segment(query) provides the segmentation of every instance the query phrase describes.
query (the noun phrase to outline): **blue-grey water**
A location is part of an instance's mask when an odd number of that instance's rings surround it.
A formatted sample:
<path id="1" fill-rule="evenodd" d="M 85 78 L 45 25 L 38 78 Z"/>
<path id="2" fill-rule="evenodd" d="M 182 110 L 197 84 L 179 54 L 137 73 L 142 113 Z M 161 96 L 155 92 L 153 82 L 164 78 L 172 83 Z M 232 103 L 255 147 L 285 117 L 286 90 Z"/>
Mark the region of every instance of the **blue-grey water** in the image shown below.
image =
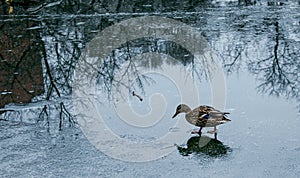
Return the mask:
<path id="1" fill-rule="evenodd" d="M 103 4 L 85 9 L 60 2 L 37 5 L 25 10 L 17 6 L 13 9 L 15 14 L 1 16 L 1 42 L 4 47 L 0 49 L 1 59 L 1 102 L 8 100 L 6 96 L 11 96 L 15 102 L 7 102 L 0 110 L 0 177 L 184 177 L 299 177 L 300 173 L 300 107 L 299 102 L 300 58 L 300 4 L 296 1 L 259 1 L 252 3 L 222 0 L 190 4 L 185 1 L 172 4 L 138 3 L 117 5 L 119 3 Z M 217 91 L 224 91 L 226 100 L 213 100 L 213 85 L 207 76 L 205 65 L 196 65 L 190 57 L 190 53 L 173 43 L 159 39 L 146 38 L 125 44 L 110 54 L 112 58 L 106 58 L 101 66 L 95 89 L 96 106 L 108 127 L 121 138 L 141 142 L 153 141 L 170 132 L 178 133 L 182 128 L 173 127 L 177 120 L 184 120 L 184 114 L 172 120 L 175 109 L 184 96 L 188 97 L 185 101 L 193 108 L 202 104 L 213 105 L 230 112 L 231 122 L 218 126 L 218 135 L 217 140 L 205 132 L 210 128 L 205 128 L 203 134 L 211 138 L 211 142 L 204 147 L 198 147 L 199 137 L 192 135 L 188 129 L 183 131 L 183 139 L 170 146 L 172 152 L 154 160 L 142 162 L 132 162 L 113 158 L 95 146 L 78 122 L 79 117 L 74 109 L 74 104 L 77 100 L 73 94 L 77 81 L 73 81 L 73 70 L 83 53 L 102 30 L 124 20 L 143 16 L 155 16 L 175 19 L 197 29 L 205 38 L 207 44 L 213 52 L 221 66 L 226 87 L 215 85 Z M 9 60 L 19 58 L 24 59 L 40 59 L 42 81 L 35 77 L 31 80 L 25 79 L 27 69 L 15 67 Z M 19 101 L 18 88 L 10 90 L 4 84 L 15 80 L 26 89 L 27 85 L 22 84 L 22 80 L 43 86 L 43 90 L 37 87 L 30 88 L 27 93 L 39 93 L 31 98 L 31 102 Z M 124 103 L 131 107 L 135 112 L 147 118 L 147 114 L 156 111 L 149 119 L 154 119 L 152 127 L 140 127 L 128 124 L 125 115 L 129 113 Z M 177 75 L 193 79 L 198 96 L 193 95 L 195 91 L 186 82 L 184 90 L 180 90 Z M 26 47 L 27 36 L 31 37 L 30 52 L 23 57 L 16 52 L 16 42 Z M 162 60 L 140 60 L 138 56 L 149 52 L 164 53 Z M 121 81 L 131 81 L 121 86 L 115 83 L 120 76 L 125 76 Z M 137 72 L 146 71 L 150 68 L 153 72 L 147 74 L 148 80 Z M 134 90 L 143 98 L 142 102 L 130 94 Z M 177 77 L 174 81 L 162 73 L 170 71 L 169 75 Z M 11 70 L 8 66 L 14 69 L 11 76 L 21 77 L 3 77 Z M 130 68 L 126 75 L 122 75 L 126 67 Z M 22 25 L 23 29 L 17 29 L 15 24 Z M 14 51 L 14 58 L 9 55 L 9 51 Z M 187 75 L 185 70 L 190 71 L 194 75 Z M 147 148 L 136 150 L 144 152 Z M 14 45 L 7 47 L 7 43 Z M 115 80 L 110 80 L 113 75 Z"/>

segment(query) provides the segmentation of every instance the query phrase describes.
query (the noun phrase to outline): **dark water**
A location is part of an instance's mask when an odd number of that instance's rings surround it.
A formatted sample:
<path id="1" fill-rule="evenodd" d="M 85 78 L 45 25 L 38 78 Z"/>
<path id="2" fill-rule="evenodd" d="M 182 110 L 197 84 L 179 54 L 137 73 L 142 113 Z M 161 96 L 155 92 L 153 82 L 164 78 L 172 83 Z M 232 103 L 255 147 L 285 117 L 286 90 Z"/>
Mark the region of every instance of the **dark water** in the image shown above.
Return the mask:
<path id="1" fill-rule="evenodd" d="M 300 52 L 300 7 L 298 1 L 239 1 L 155 2 L 95 2 L 78 4 L 65 1 L 53 3 L 43 1 L 25 6 L 15 2 L 12 15 L 2 15 L 0 23 L 1 53 L 0 142 L 0 168 L 2 177 L 71 177 L 183 177 L 298 177 L 300 173 L 300 143 L 299 138 L 300 116 L 299 112 Z M 168 143 L 157 150 L 170 149 L 170 153 L 158 157 L 153 161 L 137 162 L 125 161 L 113 158 L 95 144 L 81 126 L 79 118 L 92 112 L 91 108 L 75 104 L 83 99 L 76 97 L 77 86 L 84 87 L 87 81 L 76 80 L 76 71 L 86 52 L 99 53 L 103 46 L 114 47 L 120 37 L 118 32 L 113 33 L 112 38 L 100 37 L 104 30 L 125 20 L 151 16 L 168 18 L 182 22 L 196 30 L 205 38 L 201 39 L 199 54 L 204 57 L 208 50 L 216 57 L 208 58 L 221 66 L 221 79 L 215 83 L 210 74 L 213 65 L 198 63 L 193 52 L 174 40 L 155 38 L 149 36 L 128 41 L 112 49 L 108 55 L 98 65 L 97 73 L 88 74 L 95 82 L 92 96 L 97 101 L 95 107 L 108 127 L 119 138 L 137 143 L 136 152 L 145 153 L 149 147 L 139 147 L 139 143 L 155 141 L 167 133 L 180 133 L 183 139 L 174 141 L 170 138 Z M 171 119 L 177 105 L 184 101 L 193 108 L 201 104 L 211 105 L 230 112 L 231 122 L 218 127 L 218 139 L 205 132 L 202 138 L 190 134 L 191 127 L 177 127 L 173 125 L 178 121 L 185 123 L 183 114 L 175 120 Z M 118 141 L 112 143 L 99 141 L 101 148 L 113 147 Z M 9 5 L 2 4 L 1 14 L 9 13 Z M 142 102 L 131 94 L 133 90 L 144 100 Z M 136 23 L 134 31 L 139 32 L 138 28 L 143 26 Z M 184 80 L 182 89 L 179 80 L 183 75 Z M 122 155 L 134 161 L 134 156 Z M 130 115 L 129 108 L 135 112 L 134 116 Z M 169 28 L 174 31 L 181 28 Z"/>

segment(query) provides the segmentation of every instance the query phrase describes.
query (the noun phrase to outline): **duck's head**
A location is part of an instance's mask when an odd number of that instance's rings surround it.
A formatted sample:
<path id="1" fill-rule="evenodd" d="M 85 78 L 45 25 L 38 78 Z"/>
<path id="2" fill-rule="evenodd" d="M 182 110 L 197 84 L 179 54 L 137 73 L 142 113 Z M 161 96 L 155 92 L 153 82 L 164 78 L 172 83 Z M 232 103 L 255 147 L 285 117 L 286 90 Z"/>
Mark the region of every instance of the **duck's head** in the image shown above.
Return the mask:
<path id="1" fill-rule="evenodd" d="M 179 104 L 176 109 L 176 111 L 172 118 L 175 118 L 178 114 L 182 113 L 186 113 L 190 111 L 191 111 L 190 107 L 184 104 Z"/>

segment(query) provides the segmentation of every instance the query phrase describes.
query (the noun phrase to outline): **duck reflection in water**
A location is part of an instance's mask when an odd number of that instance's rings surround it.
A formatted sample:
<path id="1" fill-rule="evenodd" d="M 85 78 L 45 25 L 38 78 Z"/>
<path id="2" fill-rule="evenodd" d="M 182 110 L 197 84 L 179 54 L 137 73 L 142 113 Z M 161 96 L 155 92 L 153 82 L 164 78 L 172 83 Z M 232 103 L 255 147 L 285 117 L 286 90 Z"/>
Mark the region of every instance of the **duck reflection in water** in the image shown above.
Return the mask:
<path id="1" fill-rule="evenodd" d="M 231 152 L 231 148 L 225 145 L 220 141 L 216 139 L 213 139 L 207 136 L 193 136 L 195 137 L 191 137 L 187 142 L 187 147 L 182 147 L 178 145 L 176 145 L 178 150 L 181 155 L 186 156 L 190 155 L 191 154 L 203 154 L 214 157 L 224 156 L 225 155 L 229 152 Z"/>

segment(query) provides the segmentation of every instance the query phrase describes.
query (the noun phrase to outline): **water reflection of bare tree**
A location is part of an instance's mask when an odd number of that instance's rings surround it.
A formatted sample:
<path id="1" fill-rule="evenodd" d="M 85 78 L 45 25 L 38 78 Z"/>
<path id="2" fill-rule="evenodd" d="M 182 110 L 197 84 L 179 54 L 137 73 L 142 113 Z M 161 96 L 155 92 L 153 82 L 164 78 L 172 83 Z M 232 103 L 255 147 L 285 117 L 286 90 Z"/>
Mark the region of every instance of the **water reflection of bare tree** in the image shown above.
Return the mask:
<path id="1" fill-rule="evenodd" d="M 290 37 L 294 33 L 298 33 L 294 29 L 286 25 L 286 20 L 282 21 L 279 14 L 277 13 L 274 18 L 262 16 L 256 23 L 252 23 L 248 20 L 242 20 L 237 16 L 232 17 L 235 22 L 237 19 L 237 23 L 233 26 L 234 30 L 225 38 L 231 42 L 227 44 L 221 50 L 223 59 L 224 67 L 228 73 L 237 72 L 241 69 L 247 67 L 251 73 L 255 75 L 262 83 L 257 87 L 260 92 L 267 93 L 271 95 L 282 96 L 289 98 L 295 98 L 299 101 L 300 99 L 299 92 L 299 71 L 300 67 L 299 60 L 300 55 L 299 50 L 299 42 Z M 240 18 L 248 18 L 246 14 L 242 14 Z"/>
<path id="2" fill-rule="evenodd" d="M 35 121 L 48 127 L 57 126 L 61 130 L 64 126 L 73 125 L 75 122 L 73 113 L 71 112 L 72 106 L 72 102 L 70 96 L 72 92 L 71 82 L 75 66 L 78 59 L 84 46 L 96 33 L 112 23 L 105 18 L 90 19 L 80 18 L 69 16 L 68 20 L 62 19 L 42 18 L 38 21 L 32 22 L 25 19 L 14 19 L 13 23 L 4 22 L 0 24 L 1 30 L 1 46 L 0 53 L 3 54 L 9 52 L 16 55 L 11 57 L 16 62 L 20 59 L 16 66 L 10 65 L 11 61 L 9 61 L 7 55 L 2 55 L 0 68 L 1 76 L 1 86 L 10 81 L 10 78 L 14 77 L 13 83 L 7 83 L 11 85 L 21 83 L 21 90 L 30 95 L 26 100 L 22 100 L 23 104 L 19 105 L 20 96 L 26 96 L 20 92 L 7 103 L 15 103 L 1 110 L 6 111 L 1 117 L 10 120 L 12 119 L 30 122 Z M 0 100 L 2 102 L 1 107 L 5 105 L 3 101 L 11 96 L 11 88 L 2 88 L 1 92 L 2 94 Z M 12 44 L 21 44 L 18 51 L 13 51 Z M 38 84 L 30 81 L 37 81 L 38 78 L 40 90 L 30 87 Z M 39 78 L 32 74 L 39 73 Z M 24 65 L 22 61 L 27 61 L 28 64 Z M 25 71 L 30 74 L 25 76 Z M 106 82 L 111 79 L 105 78 Z M 4 75 L 6 71 L 10 73 Z M 40 65 L 34 65 L 35 62 Z M 1 65 L 6 63 L 9 65 Z M 18 71 L 22 70 L 22 74 Z"/>
<path id="3" fill-rule="evenodd" d="M 36 99 L 39 103 L 43 104 L 41 109 L 38 114 L 39 122 L 45 122 L 49 129 L 51 123 L 49 118 L 56 118 L 53 124 L 58 124 L 59 131 L 65 126 L 76 124 L 75 117 L 72 111 L 72 102 L 71 98 L 72 88 L 72 76 L 77 62 L 80 56 L 85 44 L 94 35 L 90 31 L 97 26 L 97 30 L 100 30 L 110 24 L 105 18 L 101 18 L 96 21 L 88 21 L 88 23 L 79 23 L 83 20 L 80 18 L 74 18 L 70 17 L 67 22 L 63 19 L 58 19 L 53 21 L 50 19 L 43 19 L 41 23 L 45 24 L 48 27 L 37 31 L 43 35 L 42 39 L 40 40 L 41 44 L 40 52 L 43 65 L 43 69 L 45 87 L 45 91 L 44 95 Z M 84 27 L 89 26 L 89 29 Z M 109 81 L 109 78 L 105 79 Z M 76 29 L 74 26 L 75 23 Z"/>
<path id="4" fill-rule="evenodd" d="M 241 70 L 245 61 L 243 61 L 243 54 L 247 53 L 247 48 L 248 42 L 241 37 L 237 35 L 235 38 L 240 43 L 228 43 L 223 51 L 222 56 L 225 70 L 230 74 L 230 73 Z"/>
<path id="5" fill-rule="evenodd" d="M 102 84 L 105 88 L 106 92 L 108 92 L 108 96 L 111 96 L 111 92 L 112 88 L 119 88 L 120 85 L 128 89 L 130 94 L 134 88 L 133 84 L 137 84 L 139 90 L 144 91 L 144 85 L 149 84 L 155 83 L 155 81 L 149 77 L 143 74 L 144 71 L 140 71 L 141 67 L 145 69 L 149 68 L 153 69 L 160 68 L 163 64 L 170 65 L 181 65 L 185 66 L 190 69 L 194 76 L 202 80 L 207 79 L 212 71 L 211 71 L 215 64 L 214 58 L 205 59 L 207 58 L 195 60 L 193 54 L 183 47 L 173 42 L 162 39 L 152 38 L 143 38 L 130 41 L 122 45 L 118 48 L 112 51 L 110 55 L 104 60 L 99 64 L 97 68 L 93 68 L 93 70 L 97 71 L 97 76 L 98 84 Z M 136 60 L 134 57 L 146 53 L 152 53 L 164 54 L 172 57 L 174 60 L 152 59 L 151 57 L 146 59 Z M 210 55 L 205 57 L 211 57 Z"/>
<path id="6" fill-rule="evenodd" d="M 61 130 L 64 124 L 69 124 L 73 125 L 75 123 L 74 116 L 71 112 L 71 104 L 70 97 L 72 90 L 71 82 L 74 69 L 77 61 L 81 53 L 81 49 L 83 48 L 83 44 L 82 39 L 83 35 L 80 30 L 80 28 L 77 29 L 67 28 L 64 31 L 57 29 L 50 31 L 48 30 L 43 33 L 44 34 L 43 47 L 41 51 L 43 56 L 44 72 L 44 80 L 46 84 L 47 89 L 43 99 L 47 101 L 54 101 L 58 103 L 54 105 L 44 105 L 38 117 L 42 120 L 46 118 L 48 127 L 49 125 L 49 121 L 48 119 L 53 111 L 57 111 L 56 116 L 59 120 L 59 129 Z M 68 23 L 76 23 L 77 19 L 71 19 Z M 64 23 L 57 19 L 56 23 Z"/>
<path id="7" fill-rule="evenodd" d="M 2 30 L 1 37 L 1 46 L 0 53 L 1 61 L 0 70 L 1 74 L 0 91 L 1 92 L 0 99 L 1 103 L 0 108 L 9 103 L 16 103 L 1 110 L 5 111 L 3 118 L 27 121 L 33 119 L 38 122 L 46 123 L 49 129 L 50 123 L 50 118 L 57 118 L 61 130 L 64 124 L 74 124 L 73 116 L 70 112 L 70 101 L 64 97 L 70 95 L 71 91 L 70 82 L 75 63 L 80 54 L 80 50 L 79 35 L 74 34 L 74 30 L 66 31 L 62 34 L 55 33 L 51 34 L 44 33 L 46 38 L 42 39 L 40 36 L 40 29 L 35 28 L 40 23 L 26 20 L 17 20 L 11 23 L 6 22 L 0 24 Z M 69 38 L 75 41 L 61 40 L 64 38 Z M 53 44 L 51 40 L 55 41 Z"/>
<path id="8" fill-rule="evenodd" d="M 298 43 L 294 41 L 286 39 L 285 35 L 280 27 L 278 20 L 275 19 L 271 27 L 274 28 L 274 32 L 269 45 L 269 51 L 265 51 L 270 55 L 264 59 L 251 61 L 249 64 L 249 69 L 255 74 L 263 81 L 258 87 L 259 91 L 270 93 L 268 94 L 279 96 L 285 96 L 289 98 L 297 98 L 297 100 L 300 100 L 299 95 L 300 91 L 299 90 L 300 79 L 299 75 L 300 71 L 300 64 L 299 41 Z"/>

